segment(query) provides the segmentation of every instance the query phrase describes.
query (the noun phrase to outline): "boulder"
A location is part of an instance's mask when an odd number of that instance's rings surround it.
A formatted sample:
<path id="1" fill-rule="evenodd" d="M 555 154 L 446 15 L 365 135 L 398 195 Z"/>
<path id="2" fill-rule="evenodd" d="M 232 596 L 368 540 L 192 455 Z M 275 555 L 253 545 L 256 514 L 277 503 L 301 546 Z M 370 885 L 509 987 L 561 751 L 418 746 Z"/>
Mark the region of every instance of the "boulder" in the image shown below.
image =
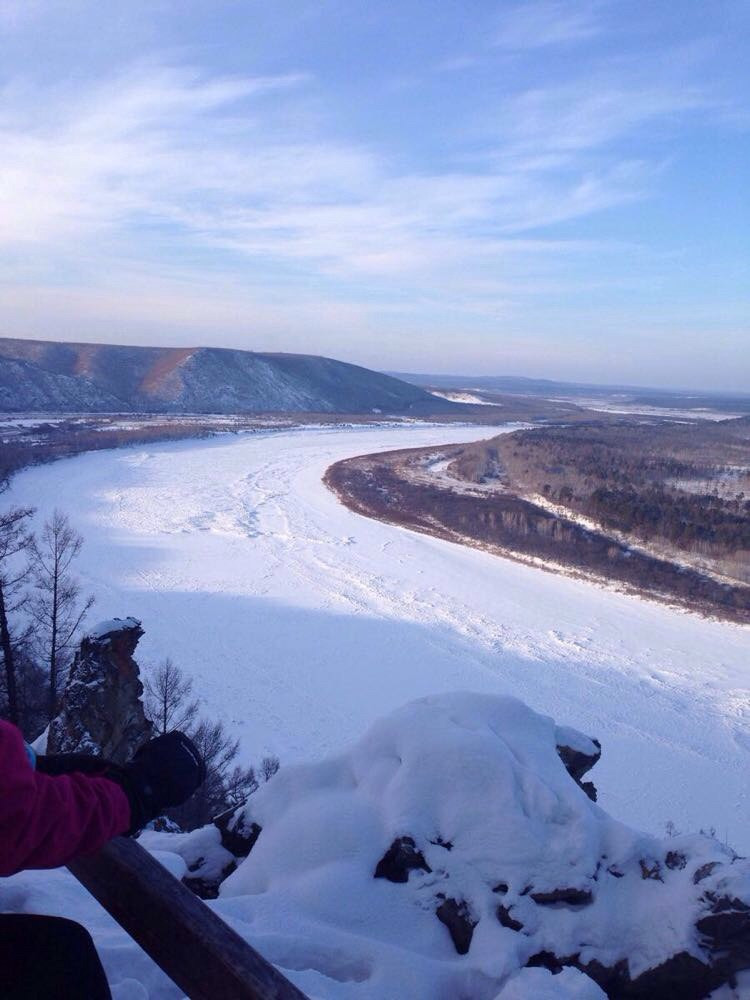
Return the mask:
<path id="1" fill-rule="evenodd" d="M 523 923 L 511 916 L 510 908 L 504 905 L 499 904 L 496 911 L 497 918 L 502 926 L 517 932 L 523 929 Z"/>
<path id="2" fill-rule="evenodd" d="M 531 892 L 530 895 L 534 902 L 540 905 L 548 905 L 561 904 L 569 906 L 581 906 L 590 904 L 593 900 L 592 892 L 588 889 L 584 889 L 571 887 L 564 887 L 548 891 Z"/>

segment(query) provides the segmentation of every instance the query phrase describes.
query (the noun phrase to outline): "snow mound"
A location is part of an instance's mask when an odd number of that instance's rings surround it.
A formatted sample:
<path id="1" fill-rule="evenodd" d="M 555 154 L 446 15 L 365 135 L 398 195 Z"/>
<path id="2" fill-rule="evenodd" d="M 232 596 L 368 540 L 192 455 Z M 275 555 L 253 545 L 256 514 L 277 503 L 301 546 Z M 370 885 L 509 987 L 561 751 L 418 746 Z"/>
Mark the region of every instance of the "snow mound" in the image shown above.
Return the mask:
<path id="1" fill-rule="evenodd" d="M 115 618 L 100 622 L 86 632 L 86 638 L 95 641 L 100 641 L 112 635 L 125 631 L 136 630 L 140 629 L 141 623 L 138 619 L 131 617 L 127 617 L 123 619 Z"/>
<path id="2" fill-rule="evenodd" d="M 217 907 L 252 923 L 255 945 L 290 974 L 311 997 L 430 1000 L 561 997 L 596 998 L 604 995 L 587 973 L 600 968 L 633 979 L 681 954 L 708 963 L 695 924 L 706 911 L 706 890 L 749 898 L 748 869 L 726 848 L 706 836 L 659 839 L 639 833 L 608 817 L 587 795 L 561 760 L 560 739 L 580 755 L 599 751 L 593 741 L 510 698 L 465 693 L 436 696 L 411 703 L 376 724 L 347 754 L 317 764 L 283 768 L 232 821 L 234 831 L 262 828 L 246 860 L 221 886 Z"/>

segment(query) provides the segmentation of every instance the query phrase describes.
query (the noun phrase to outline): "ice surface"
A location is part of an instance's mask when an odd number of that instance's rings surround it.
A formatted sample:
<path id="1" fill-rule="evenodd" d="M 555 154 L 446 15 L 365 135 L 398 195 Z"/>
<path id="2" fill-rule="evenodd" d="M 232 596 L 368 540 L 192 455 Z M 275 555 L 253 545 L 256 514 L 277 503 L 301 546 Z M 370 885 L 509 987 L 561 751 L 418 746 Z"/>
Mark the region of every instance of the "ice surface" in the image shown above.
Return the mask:
<path id="1" fill-rule="evenodd" d="M 142 619 L 146 634 L 136 655 L 145 667 L 169 655 L 192 676 L 206 713 L 224 719 L 250 761 L 275 752 L 285 764 L 320 757 L 359 735 L 374 719 L 414 697 L 457 689 L 514 694 L 534 708 L 601 740 L 605 753 L 595 772 L 606 811 L 651 832 L 662 833 L 668 820 L 683 831 L 714 827 L 740 851 L 750 851 L 750 731 L 750 629 L 713 621 L 360 517 L 344 509 L 320 481 L 327 466 L 339 458 L 391 448 L 449 444 L 496 433 L 495 428 L 417 426 L 302 430 L 135 448 L 92 454 L 28 470 L 17 477 L 5 502 L 38 506 L 37 524 L 57 506 L 68 512 L 86 540 L 79 564 L 85 589 L 96 593 L 98 614 Z"/>

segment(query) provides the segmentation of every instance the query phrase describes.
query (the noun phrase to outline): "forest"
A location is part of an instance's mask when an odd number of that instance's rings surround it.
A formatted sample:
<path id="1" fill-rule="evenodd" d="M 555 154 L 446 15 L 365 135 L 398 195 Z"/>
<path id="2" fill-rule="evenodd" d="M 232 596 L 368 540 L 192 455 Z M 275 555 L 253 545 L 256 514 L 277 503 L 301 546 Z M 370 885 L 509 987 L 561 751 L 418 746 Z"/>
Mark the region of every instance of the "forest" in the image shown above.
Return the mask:
<path id="1" fill-rule="evenodd" d="M 738 461 L 746 448 L 747 426 L 703 434 L 693 428 L 693 443 L 687 435 L 644 431 L 636 426 L 583 426 L 572 428 L 547 427 L 515 432 L 466 446 L 410 450 L 358 457 L 334 464 L 326 473 L 326 483 L 351 509 L 367 515 L 561 571 L 587 575 L 635 592 L 735 621 L 750 622 L 750 587 L 746 585 L 748 547 L 748 502 L 740 486 L 748 470 Z M 731 488 L 704 495 L 673 484 L 684 481 L 695 488 L 727 469 L 738 470 Z M 678 557 L 688 551 L 723 567 L 725 576 Z M 430 464 L 439 458 L 448 463 L 445 476 L 430 476 Z M 632 544 L 635 537 L 659 541 L 653 548 Z M 723 447 L 710 447 L 712 437 Z"/>
<path id="2" fill-rule="evenodd" d="M 455 458 L 452 469 L 459 478 L 472 482 L 500 481 L 518 495 L 533 501 L 542 498 L 589 519 L 604 530 L 653 547 L 658 552 L 742 582 L 750 582 L 750 418 L 713 422 L 683 423 L 630 421 L 533 428 L 468 446 Z"/>

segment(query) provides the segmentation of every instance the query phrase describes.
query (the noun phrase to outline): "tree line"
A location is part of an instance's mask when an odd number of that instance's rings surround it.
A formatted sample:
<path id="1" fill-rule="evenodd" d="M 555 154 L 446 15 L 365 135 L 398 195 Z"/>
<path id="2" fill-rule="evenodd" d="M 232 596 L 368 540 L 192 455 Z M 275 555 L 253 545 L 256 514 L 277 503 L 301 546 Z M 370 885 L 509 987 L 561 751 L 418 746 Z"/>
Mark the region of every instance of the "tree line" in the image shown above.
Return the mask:
<path id="1" fill-rule="evenodd" d="M 199 790 L 184 804 L 167 812 L 166 816 L 183 830 L 192 830 L 204 825 L 226 810 L 238 808 L 259 788 L 261 781 L 266 782 L 279 770 L 280 762 L 276 756 L 264 756 L 258 767 L 238 765 L 239 741 L 230 737 L 221 721 L 211 721 L 199 716 L 199 702 L 192 697 L 193 681 L 168 657 L 146 675 L 144 704 L 146 716 L 151 719 L 158 735 L 177 729 L 188 733 L 196 745 L 206 765 L 207 778 Z"/>
<path id="2" fill-rule="evenodd" d="M 147 422 L 144 418 L 137 428 L 110 428 L 103 424 L 79 426 L 71 422 L 56 424 L 40 424 L 30 437 L 3 441 L 0 450 L 0 485 L 6 485 L 15 473 L 28 466 L 50 462 L 91 451 L 104 450 L 135 444 L 144 444 L 209 436 L 216 429 L 212 425 L 198 420 L 188 423 Z"/>
<path id="3" fill-rule="evenodd" d="M 746 420 L 735 420 L 712 425 L 638 424 L 549 427 L 517 432 L 487 443 L 501 463 L 507 481 L 513 489 L 528 495 L 536 493 L 595 520 L 607 530 L 617 530 L 642 541 L 666 544 L 676 551 L 708 558 L 723 570 L 739 571 L 739 579 L 750 579 L 750 437 Z M 489 457 L 487 453 L 471 458 L 480 475 Z"/>
<path id="4" fill-rule="evenodd" d="M 474 495 L 410 478 L 404 452 L 362 457 L 337 462 L 326 471 L 325 481 L 349 507 L 359 513 L 449 539 L 466 541 L 508 553 L 541 560 L 548 565 L 563 566 L 625 585 L 628 589 L 673 601 L 734 620 L 750 622 L 750 586 L 725 584 L 697 569 L 639 551 L 601 531 L 592 530 L 548 510 L 508 490 Z M 475 454 L 468 464 L 476 471 Z"/>

